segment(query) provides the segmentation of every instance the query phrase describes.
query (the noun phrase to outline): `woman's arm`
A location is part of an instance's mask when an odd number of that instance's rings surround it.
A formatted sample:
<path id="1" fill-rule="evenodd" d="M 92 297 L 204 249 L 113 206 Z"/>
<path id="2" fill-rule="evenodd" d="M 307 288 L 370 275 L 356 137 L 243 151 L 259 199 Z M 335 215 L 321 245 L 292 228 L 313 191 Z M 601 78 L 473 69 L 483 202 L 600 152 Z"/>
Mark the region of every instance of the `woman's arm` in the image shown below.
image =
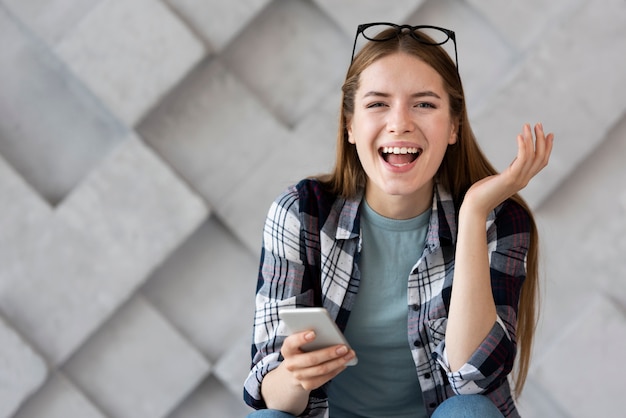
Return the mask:
<path id="1" fill-rule="evenodd" d="M 464 365 L 490 332 L 496 321 L 496 306 L 492 294 L 489 260 L 485 227 L 488 214 L 504 201 L 525 187 L 534 176 L 547 165 L 552 148 L 553 134 L 545 135 L 542 127 L 539 123 L 535 128 L 536 142 L 533 137 L 529 124 L 524 126 L 523 133 L 518 136 L 518 156 L 509 167 L 500 174 L 488 177 L 476 183 L 468 190 L 459 213 L 457 246 L 455 260 L 455 268 L 445 341 L 448 360 L 452 372 L 456 371 Z"/>
<path id="2" fill-rule="evenodd" d="M 264 226 L 263 243 L 257 288 L 254 330 L 252 369 L 245 383 L 244 399 L 251 407 L 276 409 L 298 415 L 306 409 L 311 391 L 321 386 L 344 369 L 348 361 L 354 357 L 354 352 L 348 352 L 342 345 L 307 353 L 301 352 L 300 347 L 314 337 L 313 333 L 302 333 L 286 336 L 278 318 L 278 311 L 280 307 L 313 306 L 315 297 L 314 274 L 307 260 L 302 259 L 301 242 L 300 196 L 297 188 L 293 187 L 278 198 L 271 206 Z"/>
<path id="3" fill-rule="evenodd" d="M 469 211 L 461 211 L 459 218 L 457 246 L 455 260 L 455 268 L 446 334 L 446 345 L 447 355 L 451 371 L 455 372 L 465 364 L 491 330 L 496 320 L 496 308 L 491 289 L 487 243 L 485 230 L 486 218 L 479 214 Z"/>

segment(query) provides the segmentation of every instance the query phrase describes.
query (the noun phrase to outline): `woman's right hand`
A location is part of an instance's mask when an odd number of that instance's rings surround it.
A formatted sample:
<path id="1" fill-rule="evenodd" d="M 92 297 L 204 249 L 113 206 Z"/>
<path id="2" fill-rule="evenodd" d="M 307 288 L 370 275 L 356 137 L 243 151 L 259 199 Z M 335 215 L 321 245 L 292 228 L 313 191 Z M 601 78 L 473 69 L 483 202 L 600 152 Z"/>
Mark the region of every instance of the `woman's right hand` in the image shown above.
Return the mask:
<path id="1" fill-rule="evenodd" d="M 320 387 L 346 369 L 347 363 L 355 357 L 355 352 L 344 345 L 337 345 L 309 352 L 302 351 L 301 347 L 315 339 L 315 334 L 312 330 L 291 334 L 283 343 L 281 353 L 284 359 L 278 367 L 270 372 L 264 377 L 261 388 L 264 401 L 269 409 L 276 409 L 298 415 L 303 412 L 307 405 L 310 392 Z"/>
<path id="2" fill-rule="evenodd" d="M 320 387 L 342 372 L 347 367 L 347 363 L 355 357 L 354 351 L 349 349 L 344 345 L 337 345 L 309 352 L 302 351 L 301 347 L 307 343 L 312 342 L 316 336 L 313 331 L 306 331 L 293 334 L 286 338 L 281 349 L 281 353 L 284 359 L 280 366 L 287 371 L 293 381 L 300 385 L 303 389 L 309 392 L 312 390 Z"/>

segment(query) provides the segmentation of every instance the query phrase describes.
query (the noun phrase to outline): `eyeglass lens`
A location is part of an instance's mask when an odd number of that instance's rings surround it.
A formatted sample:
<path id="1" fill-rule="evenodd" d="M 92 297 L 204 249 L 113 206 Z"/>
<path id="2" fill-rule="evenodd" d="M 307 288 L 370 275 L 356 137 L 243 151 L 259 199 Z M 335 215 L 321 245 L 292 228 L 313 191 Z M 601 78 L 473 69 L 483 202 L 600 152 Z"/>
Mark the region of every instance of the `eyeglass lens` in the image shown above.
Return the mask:
<path id="1" fill-rule="evenodd" d="M 456 45 L 456 41 L 451 38 L 451 33 L 445 29 L 441 28 L 425 26 L 418 26 L 398 25 L 386 23 L 378 23 L 370 25 L 363 25 L 357 33 L 355 39 L 352 60 L 365 43 L 369 41 L 382 41 L 391 39 L 396 36 L 401 31 L 407 31 L 411 30 L 411 36 L 418 41 L 425 44 L 442 46 L 453 60 L 458 68 Z M 390 28 L 396 29 L 391 31 L 387 37 L 382 38 L 378 35 Z"/>
<path id="2" fill-rule="evenodd" d="M 440 45 L 446 43 L 449 39 L 448 33 L 436 28 L 422 27 L 412 31 L 412 34 L 415 39 L 419 41 L 427 44 Z M 391 26 L 383 25 L 374 25 L 366 28 L 362 31 L 362 35 L 368 40 L 376 40 L 376 37 L 387 28 Z M 395 27 L 396 31 L 392 33 L 388 39 L 394 38 L 399 30 L 408 31 L 408 28 L 401 29 L 401 27 Z"/>

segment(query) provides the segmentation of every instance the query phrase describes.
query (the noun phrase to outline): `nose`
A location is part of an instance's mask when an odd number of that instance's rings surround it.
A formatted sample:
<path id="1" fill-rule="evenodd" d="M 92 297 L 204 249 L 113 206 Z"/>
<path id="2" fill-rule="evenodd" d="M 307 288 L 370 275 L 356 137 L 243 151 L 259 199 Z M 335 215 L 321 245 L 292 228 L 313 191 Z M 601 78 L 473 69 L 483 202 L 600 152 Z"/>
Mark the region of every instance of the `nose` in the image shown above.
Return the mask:
<path id="1" fill-rule="evenodd" d="M 414 129 L 414 122 L 411 117 L 410 110 L 403 106 L 397 106 L 394 108 L 392 108 L 388 115 L 388 119 L 387 124 L 388 132 L 398 135 L 404 134 L 410 132 Z"/>

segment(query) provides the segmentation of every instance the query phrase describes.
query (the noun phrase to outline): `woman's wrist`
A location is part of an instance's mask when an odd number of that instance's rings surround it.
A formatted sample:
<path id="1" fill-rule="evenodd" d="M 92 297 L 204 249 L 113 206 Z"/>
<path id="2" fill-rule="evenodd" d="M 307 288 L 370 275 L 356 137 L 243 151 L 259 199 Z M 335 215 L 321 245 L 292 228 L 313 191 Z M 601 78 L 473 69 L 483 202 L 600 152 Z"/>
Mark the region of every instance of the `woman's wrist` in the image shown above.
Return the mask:
<path id="1" fill-rule="evenodd" d="M 264 378 L 261 385 L 261 392 L 267 407 L 270 409 L 275 409 L 290 413 L 296 416 L 303 412 L 307 405 L 310 392 L 302 387 L 298 381 L 292 379 L 289 373 L 284 370 L 284 363 L 281 363 L 278 367 L 267 374 Z"/>

